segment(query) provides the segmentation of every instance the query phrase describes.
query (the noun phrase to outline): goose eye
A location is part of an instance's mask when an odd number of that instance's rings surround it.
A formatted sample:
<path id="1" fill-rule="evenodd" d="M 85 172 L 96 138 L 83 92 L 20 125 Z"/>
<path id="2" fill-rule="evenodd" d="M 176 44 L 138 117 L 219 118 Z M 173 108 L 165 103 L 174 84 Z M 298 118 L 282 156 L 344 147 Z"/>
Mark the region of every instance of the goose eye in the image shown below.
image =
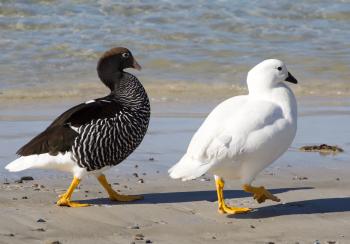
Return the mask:
<path id="1" fill-rule="evenodd" d="M 129 53 L 122 53 L 122 57 L 124 58 L 128 58 L 129 57 Z"/>
<path id="2" fill-rule="evenodd" d="M 282 67 L 280 67 L 276 68 L 280 71 L 282 70 Z"/>

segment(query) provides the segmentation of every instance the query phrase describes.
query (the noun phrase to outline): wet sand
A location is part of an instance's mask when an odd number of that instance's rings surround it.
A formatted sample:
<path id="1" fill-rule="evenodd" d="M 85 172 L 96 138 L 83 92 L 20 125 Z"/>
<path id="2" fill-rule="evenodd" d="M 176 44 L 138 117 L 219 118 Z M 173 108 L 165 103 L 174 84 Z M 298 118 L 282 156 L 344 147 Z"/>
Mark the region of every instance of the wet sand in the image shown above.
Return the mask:
<path id="1" fill-rule="evenodd" d="M 216 194 L 213 181 L 210 175 L 194 181 L 184 182 L 173 180 L 167 177 L 167 169 L 178 160 L 186 148 L 193 133 L 214 105 L 209 103 L 201 106 L 178 106 L 159 104 L 155 105 L 149 131 L 143 143 L 125 162 L 109 171 L 107 175 L 114 188 L 125 194 L 142 194 L 146 199 L 133 203 L 112 203 L 93 176 L 83 180 L 81 186 L 73 195 L 73 200 L 90 203 L 95 206 L 77 209 L 58 207 L 54 205 L 58 195 L 64 192 L 71 180 L 71 175 L 54 171 L 34 170 L 10 174 L 2 168 L 15 157 L 15 151 L 33 136 L 47 126 L 54 117 L 70 105 L 61 105 L 48 104 L 34 108 L 31 104 L 19 111 L 17 106 L 2 108 L 0 118 L 0 174 L 1 178 L 0 193 L 0 243 L 43 243 L 57 241 L 64 243 L 145 243 L 147 239 L 154 243 L 312 243 L 318 240 L 322 243 L 350 243 L 350 179 L 349 140 L 350 130 L 348 126 L 350 119 L 348 108 L 339 106 L 314 107 L 307 104 L 301 105 L 298 134 L 290 150 L 274 164 L 262 172 L 255 181 L 254 185 L 264 185 L 281 199 L 282 203 L 267 202 L 262 204 L 256 203 L 249 194 L 242 192 L 238 181 L 226 182 L 225 195 L 228 203 L 253 208 L 253 212 L 242 215 L 222 215 L 217 212 Z M 318 143 L 337 144 L 345 149 L 345 153 L 324 157 L 317 153 L 304 153 L 297 150 L 301 145 Z M 23 175 L 33 176 L 35 180 L 22 183 L 13 183 Z M 134 240 L 137 234 L 143 234 L 143 240 Z M 36 222 L 41 218 L 46 222 Z M 138 182 L 141 177 L 145 183 Z M 138 178 L 132 175 L 137 172 Z"/>

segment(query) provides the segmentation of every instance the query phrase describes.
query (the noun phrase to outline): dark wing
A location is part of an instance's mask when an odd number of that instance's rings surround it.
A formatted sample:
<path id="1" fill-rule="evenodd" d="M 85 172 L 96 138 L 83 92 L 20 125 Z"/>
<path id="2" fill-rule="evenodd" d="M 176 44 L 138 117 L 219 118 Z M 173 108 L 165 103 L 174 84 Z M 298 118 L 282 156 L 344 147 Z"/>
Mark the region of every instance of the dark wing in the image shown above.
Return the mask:
<path id="1" fill-rule="evenodd" d="M 67 124 L 76 127 L 89 123 L 93 120 L 115 117 L 117 113 L 119 113 L 122 109 L 122 105 L 118 101 L 110 99 L 108 97 L 104 98 L 97 99 L 93 102 L 89 103 L 83 103 L 76 106 L 72 108 L 65 112 L 53 121 L 49 127 L 61 126 Z"/>
<path id="2" fill-rule="evenodd" d="M 35 137 L 25 145 L 17 151 L 17 155 L 26 156 L 34 154 L 50 153 L 52 155 L 56 155 L 60 152 L 64 152 L 69 151 L 73 143 L 75 138 L 79 134 L 73 130 L 68 126 L 61 126 L 59 127 L 50 127 Z"/>
<path id="3" fill-rule="evenodd" d="M 17 155 L 26 156 L 34 154 L 50 153 L 52 155 L 56 155 L 60 152 L 65 152 L 70 150 L 74 142 L 75 137 L 79 135 L 76 131 L 71 128 L 71 126 L 75 127 L 79 127 L 94 120 L 114 117 L 121 111 L 122 107 L 117 101 L 106 98 L 97 99 L 93 102 L 80 104 L 68 110 L 55 119 L 47 129 L 35 137 L 29 142 L 17 151 Z"/>

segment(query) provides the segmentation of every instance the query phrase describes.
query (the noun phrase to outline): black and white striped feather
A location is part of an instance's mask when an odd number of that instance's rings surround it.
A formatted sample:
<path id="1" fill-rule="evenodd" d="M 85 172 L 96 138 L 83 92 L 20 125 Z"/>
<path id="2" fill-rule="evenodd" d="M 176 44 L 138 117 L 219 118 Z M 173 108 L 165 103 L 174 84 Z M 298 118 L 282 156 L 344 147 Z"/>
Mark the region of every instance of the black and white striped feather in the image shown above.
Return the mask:
<path id="1" fill-rule="evenodd" d="M 88 103 L 82 103 L 70 109 L 57 118 L 46 130 L 34 138 L 17 152 L 20 156 L 26 156 L 36 154 L 48 153 L 51 155 L 57 155 L 58 153 L 71 152 L 78 165 L 88 171 L 97 170 L 107 166 L 117 165 L 133 152 L 141 142 L 147 130 L 150 117 L 150 106 L 148 96 L 142 85 L 134 75 L 124 72 L 118 87 L 111 94 L 105 97 L 94 100 Z"/>

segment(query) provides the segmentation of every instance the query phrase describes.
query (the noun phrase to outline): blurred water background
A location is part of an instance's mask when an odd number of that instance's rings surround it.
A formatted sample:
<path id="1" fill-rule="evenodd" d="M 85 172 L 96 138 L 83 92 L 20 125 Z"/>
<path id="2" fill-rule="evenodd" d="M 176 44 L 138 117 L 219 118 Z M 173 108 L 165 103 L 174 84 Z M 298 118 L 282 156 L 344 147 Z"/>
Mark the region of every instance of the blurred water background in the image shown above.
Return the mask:
<path id="1" fill-rule="evenodd" d="M 228 94 L 234 95 L 242 92 L 245 88 L 246 73 L 254 65 L 266 58 L 277 58 L 285 61 L 289 69 L 300 81 L 300 85 L 294 88 L 299 95 L 310 96 L 350 96 L 350 1 L 343 0 L 319 0 L 301 1 L 297 0 L 247 1 L 194 1 L 190 0 L 162 1 L 62 0 L 0 0 L 0 99 L 47 98 L 76 97 L 83 94 L 106 93 L 96 75 L 96 63 L 102 52 L 114 46 L 124 46 L 129 48 L 144 68 L 142 72 L 133 71 L 153 94 L 166 100 L 184 93 L 208 98 Z"/>

